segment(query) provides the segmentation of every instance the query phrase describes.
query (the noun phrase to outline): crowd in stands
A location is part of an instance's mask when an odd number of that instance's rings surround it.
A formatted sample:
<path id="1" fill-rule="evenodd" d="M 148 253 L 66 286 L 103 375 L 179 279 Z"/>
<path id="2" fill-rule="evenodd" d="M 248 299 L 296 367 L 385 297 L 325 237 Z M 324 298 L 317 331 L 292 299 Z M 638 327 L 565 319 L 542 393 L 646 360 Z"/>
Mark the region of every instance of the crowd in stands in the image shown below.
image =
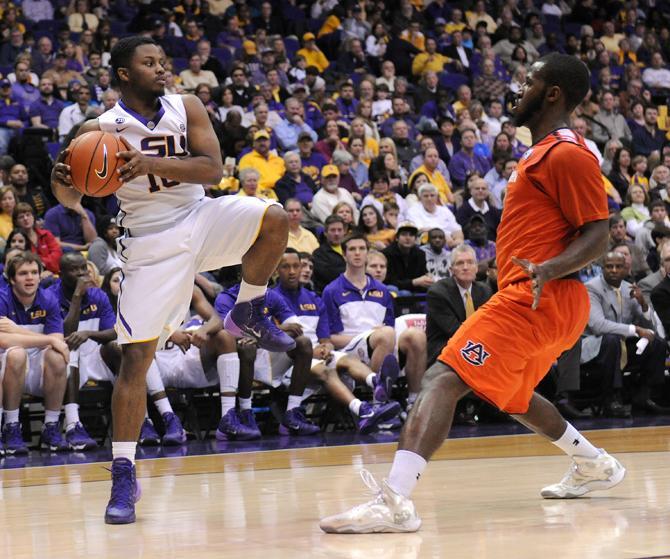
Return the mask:
<path id="1" fill-rule="evenodd" d="M 408 378 L 410 405 L 423 373 L 461 323 L 496 291 L 496 233 L 504 208 L 507 183 L 532 143 L 528 130 L 514 126 L 511 110 L 533 62 L 551 51 L 579 57 L 591 70 L 591 91 L 575 111 L 570 125 L 598 159 L 611 213 L 609 252 L 580 273 L 591 297 L 591 319 L 581 343 L 558 359 L 552 379 L 555 400 L 570 418 L 599 414 L 627 418 L 636 409 L 663 414 L 670 399 L 665 378 L 666 338 L 670 333 L 670 137 L 670 4 L 657 0 L 475 0 L 460 2 L 441 0 L 153 0 L 24 0 L 0 4 L 0 244 L 39 256 L 42 283 L 59 285 L 62 261 L 72 253 L 83 253 L 114 306 L 120 272 L 115 240 L 123 233 L 115 224 L 116 199 L 85 199 L 77 209 L 64 209 L 52 196 L 48 180 L 52 161 L 69 144 L 81 123 L 111 108 L 120 98 L 109 68 L 110 51 L 120 37 L 135 34 L 152 38 L 165 52 L 166 94 L 190 93 L 202 100 L 219 141 L 225 164 L 222 182 L 205 186 L 208 196 L 255 196 L 280 202 L 289 215 L 289 247 L 300 259 L 300 285 L 316 293 L 315 306 L 333 305 L 343 317 L 327 317 L 329 328 L 311 337 L 315 348 L 343 349 L 359 332 L 347 332 L 347 322 L 365 315 L 344 313 L 348 301 L 332 302 L 332 286 L 362 294 L 379 293 L 384 312 L 367 326 L 395 328 L 392 314 L 426 313 L 425 337 L 414 334 L 374 338 L 384 352 L 399 349 Z M 236 282 L 235 270 L 219 270 L 195 280 L 211 305 Z M 380 380 L 365 379 L 380 372 L 381 352 L 361 366 L 346 360 L 336 367 L 377 391 Z M 387 405 L 380 422 L 402 413 L 382 397 L 374 405 Z M 327 387 L 338 383 L 327 371 L 312 372 Z M 360 404 L 349 407 L 360 418 Z M 15 278 L 3 277 L 11 290 Z M 416 359 L 423 350 L 428 363 Z"/>

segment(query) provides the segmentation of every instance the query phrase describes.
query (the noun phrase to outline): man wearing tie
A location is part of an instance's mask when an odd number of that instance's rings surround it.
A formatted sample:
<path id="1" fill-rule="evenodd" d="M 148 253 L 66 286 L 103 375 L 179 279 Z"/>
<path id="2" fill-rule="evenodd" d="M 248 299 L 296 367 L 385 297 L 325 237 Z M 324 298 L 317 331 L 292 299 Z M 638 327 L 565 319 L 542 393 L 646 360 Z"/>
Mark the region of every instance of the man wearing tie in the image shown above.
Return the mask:
<path id="1" fill-rule="evenodd" d="M 474 314 L 475 310 L 485 303 L 492 295 L 491 289 L 485 283 L 475 281 L 478 266 L 475 251 L 469 245 L 461 244 L 453 249 L 451 255 L 451 276 L 435 283 L 429 290 L 427 294 L 427 322 L 426 326 L 427 342 L 428 365 L 433 363 L 448 341 L 465 320 Z"/>
<path id="2" fill-rule="evenodd" d="M 622 254 L 610 252 L 605 256 L 602 275 L 586 283 L 591 305 L 589 320 L 582 342 L 581 366 L 597 373 L 601 379 L 601 394 L 605 407 L 605 414 L 616 417 L 627 417 L 629 414 L 620 401 L 623 368 L 635 373 L 632 398 L 633 404 L 652 413 L 662 413 L 667 411 L 651 399 L 652 388 L 663 385 L 666 350 L 665 342 L 656 336 L 653 320 L 653 312 L 648 305 L 639 286 L 625 281 L 625 260 Z M 639 339 L 647 339 L 648 344 L 642 353 L 638 355 L 636 345 Z"/>

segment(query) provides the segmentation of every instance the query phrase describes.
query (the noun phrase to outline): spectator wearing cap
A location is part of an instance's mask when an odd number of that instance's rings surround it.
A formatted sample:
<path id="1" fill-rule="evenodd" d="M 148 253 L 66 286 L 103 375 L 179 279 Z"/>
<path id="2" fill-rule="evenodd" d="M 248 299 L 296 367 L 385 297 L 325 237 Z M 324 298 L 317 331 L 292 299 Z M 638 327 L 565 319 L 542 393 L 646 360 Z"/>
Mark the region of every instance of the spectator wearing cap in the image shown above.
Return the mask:
<path id="1" fill-rule="evenodd" d="M 11 99 L 11 82 L 6 78 L 0 80 L 0 155 L 4 155 L 7 153 L 10 141 L 17 131 L 23 129 L 28 123 L 28 115 L 21 104 Z"/>
<path id="2" fill-rule="evenodd" d="M 483 177 L 487 173 L 491 166 L 487 158 L 474 152 L 474 148 L 476 143 L 476 131 L 471 128 L 465 128 L 461 133 L 461 148 L 452 158 L 449 164 L 449 170 L 453 183 L 460 187 L 465 185 L 468 176 L 476 173 Z"/>
<path id="3" fill-rule="evenodd" d="M 283 205 L 288 217 L 289 229 L 287 247 L 295 249 L 300 253 L 312 254 L 315 250 L 319 248 L 319 242 L 313 233 L 301 225 L 304 216 L 302 203 L 296 198 L 290 198 L 285 201 Z"/>
<path id="4" fill-rule="evenodd" d="M 463 235 L 461 226 L 458 223 L 454 215 L 448 207 L 438 204 L 439 200 L 437 188 L 428 182 L 420 186 L 418 190 L 418 197 L 420 203 L 412 205 L 407 212 L 407 218 L 417 226 L 421 232 L 427 232 L 434 228 L 438 228 L 442 229 L 447 237 L 447 245 L 451 247 L 455 246 L 463 241 Z"/>
<path id="5" fill-rule="evenodd" d="M 417 174 L 422 173 L 426 175 L 430 183 L 437 188 L 441 204 L 446 204 L 453 203 L 454 197 L 448 181 L 449 174 L 444 164 L 439 157 L 439 152 L 434 146 L 426 148 L 424 152 L 422 164 L 417 167 L 409 178 L 409 182 Z M 444 168 L 441 172 L 440 165 Z M 445 176 L 444 171 L 447 171 Z"/>
<path id="6" fill-rule="evenodd" d="M 500 223 L 501 215 L 501 211 L 489 204 L 490 196 L 489 186 L 486 180 L 478 176 L 472 176 L 468 181 L 467 185 L 469 192 L 469 197 L 456 212 L 456 218 L 459 224 L 463 227 L 468 223 L 473 215 L 477 214 L 482 216 L 489 232 L 489 238 L 495 241 L 497 234 L 497 229 Z"/>
<path id="7" fill-rule="evenodd" d="M 330 63 L 322 51 L 318 47 L 316 44 L 316 38 L 314 34 L 310 32 L 303 34 L 303 48 L 297 51 L 297 55 L 302 56 L 305 60 L 308 67 L 313 66 L 317 68 L 320 72 L 324 72 L 329 67 Z"/>
<path id="8" fill-rule="evenodd" d="M 88 87 L 81 87 L 76 94 L 76 103 L 66 107 L 60 112 L 58 127 L 59 138 L 61 143 L 74 126 L 86 120 L 89 109 L 94 108 L 91 104 L 91 94 Z"/>
<path id="9" fill-rule="evenodd" d="M 97 236 L 96 227 L 96 221 L 93 214 L 90 210 L 84 209 L 79 203 L 76 209 L 65 208 L 62 204 L 58 204 L 47 211 L 44 217 L 44 228 L 50 231 L 54 236 L 64 251 L 86 251 Z"/>
<path id="10" fill-rule="evenodd" d="M 496 256 L 496 243 L 490 239 L 487 225 L 484 218 L 481 214 L 473 214 L 464 227 L 466 239 L 465 242 L 468 246 L 472 247 L 476 254 L 480 267 L 480 272 L 485 273 L 488 268 L 489 263 L 495 260 Z"/>
<path id="11" fill-rule="evenodd" d="M 313 279 L 315 290 L 320 293 L 324 287 L 334 280 L 345 271 L 346 265 L 341 245 L 345 235 L 345 225 L 343 220 L 340 216 L 334 215 L 330 215 L 325 219 L 324 235 L 325 239 L 312 255 L 314 268 Z"/>
<path id="12" fill-rule="evenodd" d="M 253 150 L 240 159 L 239 167 L 240 171 L 247 168 L 255 169 L 260 174 L 259 187 L 262 190 L 274 189 L 276 182 L 280 180 L 285 172 L 285 167 L 283 159 L 276 154 L 276 152 L 270 150 L 270 136 L 266 130 L 260 130 L 253 135 Z"/>
<path id="13" fill-rule="evenodd" d="M 285 151 L 290 150 L 294 150 L 298 148 L 298 140 L 301 134 L 305 133 L 309 135 L 314 142 L 318 139 L 316 132 L 305 122 L 304 115 L 304 107 L 296 98 L 290 97 L 285 101 L 285 117 L 275 126 L 274 131 L 280 148 Z"/>
<path id="14" fill-rule="evenodd" d="M 67 56 L 64 52 L 60 51 L 55 54 L 53 67 L 43 73 L 41 77 L 47 77 L 51 79 L 55 85 L 62 100 L 66 100 L 67 96 L 68 85 L 73 81 L 77 81 L 83 84 L 86 83 L 84 79 L 79 72 L 67 68 Z"/>
<path id="15" fill-rule="evenodd" d="M 314 141 L 310 133 L 301 133 L 298 137 L 298 148 L 302 166 L 302 171 L 310 177 L 315 182 L 319 180 L 321 172 L 324 166 L 328 164 L 328 161 L 322 153 L 314 149 Z"/>
<path id="16" fill-rule="evenodd" d="M 417 55 L 412 62 L 412 75 L 416 76 L 420 76 L 426 72 L 432 72 L 439 73 L 443 71 L 445 64 L 448 64 L 453 61 L 448 57 L 437 52 L 437 43 L 435 39 L 430 37 L 425 40 L 425 51 Z"/>
<path id="17" fill-rule="evenodd" d="M 206 84 L 213 88 L 219 87 L 218 81 L 215 75 L 211 70 L 202 70 L 202 58 L 197 52 L 190 55 L 189 60 L 189 67 L 181 72 L 180 72 L 179 76 L 182 82 L 182 85 L 186 91 L 193 92 L 199 84 Z"/>
<path id="18" fill-rule="evenodd" d="M 296 151 L 288 151 L 284 156 L 284 160 L 286 172 L 282 178 L 275 184 L 275 192 L 280 203 L 285 204 L 288 199 L 296 199 L 307 208 L 311 207 L 313 198 L 317 188 L 315 183 L 309 175 L 302 171 L 300 154 Z"/>
<path id="19" fill-rule="evenodd" d="M 452 276 L 438 281 L 428 290 L 427 299 L 427 320 L 426 327 L 428 364 L 434 363 L 441 351 L 463 323 L 468 318 L 491 297 L 492 293 L 490 287 L 484 283 L 476 281 L 478 266 L 477 258 L 473 249 L 467 245 L 461 244 L 452 251 L 452 260 L 450 268 Z"/>
<path id="20" fill-rule="evenodd" d="M 320 130 L 325 124 L 325 120 L 317 103 L 309 99 L 310 89 L 305 83 L 296 83 L 288 86 L 288 92 L 303 105 L 304 115 L 305 122 L 314 130 Z"/>
<path id="21" fill-rule="evenodd" d="M 434 283 L 434 279 L 427 271 L 425 253 L 417 246 L 418 228 L 411 222 L 401 222 L 398 227 L 395 241 L 382 251 L 387 258 L 388 266 L 386 283 L 399 287 L 399 296 L 405 296 L 417 293 L 423 293 Z"/>
<path id="22" fill-rule="evenodd" d="M 339 202 L 347 202 L 353 209 L 358 207 L 351 193 L 344 189 L 339 187 L 340 174 L 337 166 L 333 165 L 325 165 L 321 172 L 321 187 L 314 196 L 312 203 L 312 214 L 315 218 L 324 223 L 329 215 L 331 215 L 334 208 Z M 354 220 L 358 221 L 358 210 L 355 210 Z"/>

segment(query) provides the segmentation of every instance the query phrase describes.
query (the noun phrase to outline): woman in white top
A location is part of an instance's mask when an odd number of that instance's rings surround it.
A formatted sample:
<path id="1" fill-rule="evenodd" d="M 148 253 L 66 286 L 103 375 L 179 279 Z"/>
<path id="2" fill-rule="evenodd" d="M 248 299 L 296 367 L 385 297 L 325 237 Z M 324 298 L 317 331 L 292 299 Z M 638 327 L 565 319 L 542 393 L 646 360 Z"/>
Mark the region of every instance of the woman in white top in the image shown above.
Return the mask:
<path id="1" fill-rule="evenodd" d="M 649 197 L 642 186 L 635 184 L 629 187 L 626 199 L 628 206 L 621 211 L 621 215 L 625 221 L 627 233 L 634 238 L 639 230 L 643 227 L 645 222 L 650 218 L 650 213 L 648 207 Z"/>
<path id="2" fill-rule="evenodd" d="M 231 87 L 227 86 L 222 89 L 221 94 L 221 102 L 218 109 L 219 118 L 221 122 L 225 122 L 227 113 L 231 111 L 235 111 L 239 112 L 242 117 L 244 117 L 244 110 L 242 107 L 233 104 L 233 91 Z"/>
<path id="3" fill-rule="evenodd" d="M 418 190 L 419 200 L 420 204 L 415 204 L 411 206 L 407 213 L 408 220 L 414 223 L 422 234 L 427 232 L 431 229 L 436 228 L 442 229 L 445 233 L 448 247 L 451 248 L 463 242 L 464 238 L 462 230 L 451 210 L 446 206 L 439 205 L 438 190 L 433 184 L 427 183 L 420 186 Z"/>

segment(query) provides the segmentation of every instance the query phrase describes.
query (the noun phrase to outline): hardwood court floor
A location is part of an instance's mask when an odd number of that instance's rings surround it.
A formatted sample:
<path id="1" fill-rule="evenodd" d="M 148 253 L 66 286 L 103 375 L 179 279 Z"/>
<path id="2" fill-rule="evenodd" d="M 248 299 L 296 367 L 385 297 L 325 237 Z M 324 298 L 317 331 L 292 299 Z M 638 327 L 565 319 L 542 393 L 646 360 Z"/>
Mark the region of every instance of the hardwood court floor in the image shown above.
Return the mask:
<path id="1" fill-rule="evenodd" d="M 559 480 L 569 463 L 566 457 L 556 455 L 552 446 L 532 434 L 447 441 L 425 473 L 414 496 L 425 525 L 417 534 L 349 536 L 325 535 L 318 530 L 317 519 L 368 499 L 357 472 L 364 463 L 379 479 L 386 474 L 394 445 L 367 445 L 141 461 L 138 467 L 145 495 L 138 505 L 138 523 L 127 526 L 106 526 L 101 519 L 109 492 L 108 474 L 99 464 L 0 471 L 0 559 L 66 559 L 82 557 L 99 559 L 174 558 L 319 558 L 384 559 L 445 558 L 502 559 L 643 558 L 670 554 L 670 470 L 669 427 L 592 432 L 591 437 L 598 444 L 607 443 L 628 469 L 628 477 L 615 490 L 574 501 L 543 501 L 537 492 L 544 485 Z"/>

